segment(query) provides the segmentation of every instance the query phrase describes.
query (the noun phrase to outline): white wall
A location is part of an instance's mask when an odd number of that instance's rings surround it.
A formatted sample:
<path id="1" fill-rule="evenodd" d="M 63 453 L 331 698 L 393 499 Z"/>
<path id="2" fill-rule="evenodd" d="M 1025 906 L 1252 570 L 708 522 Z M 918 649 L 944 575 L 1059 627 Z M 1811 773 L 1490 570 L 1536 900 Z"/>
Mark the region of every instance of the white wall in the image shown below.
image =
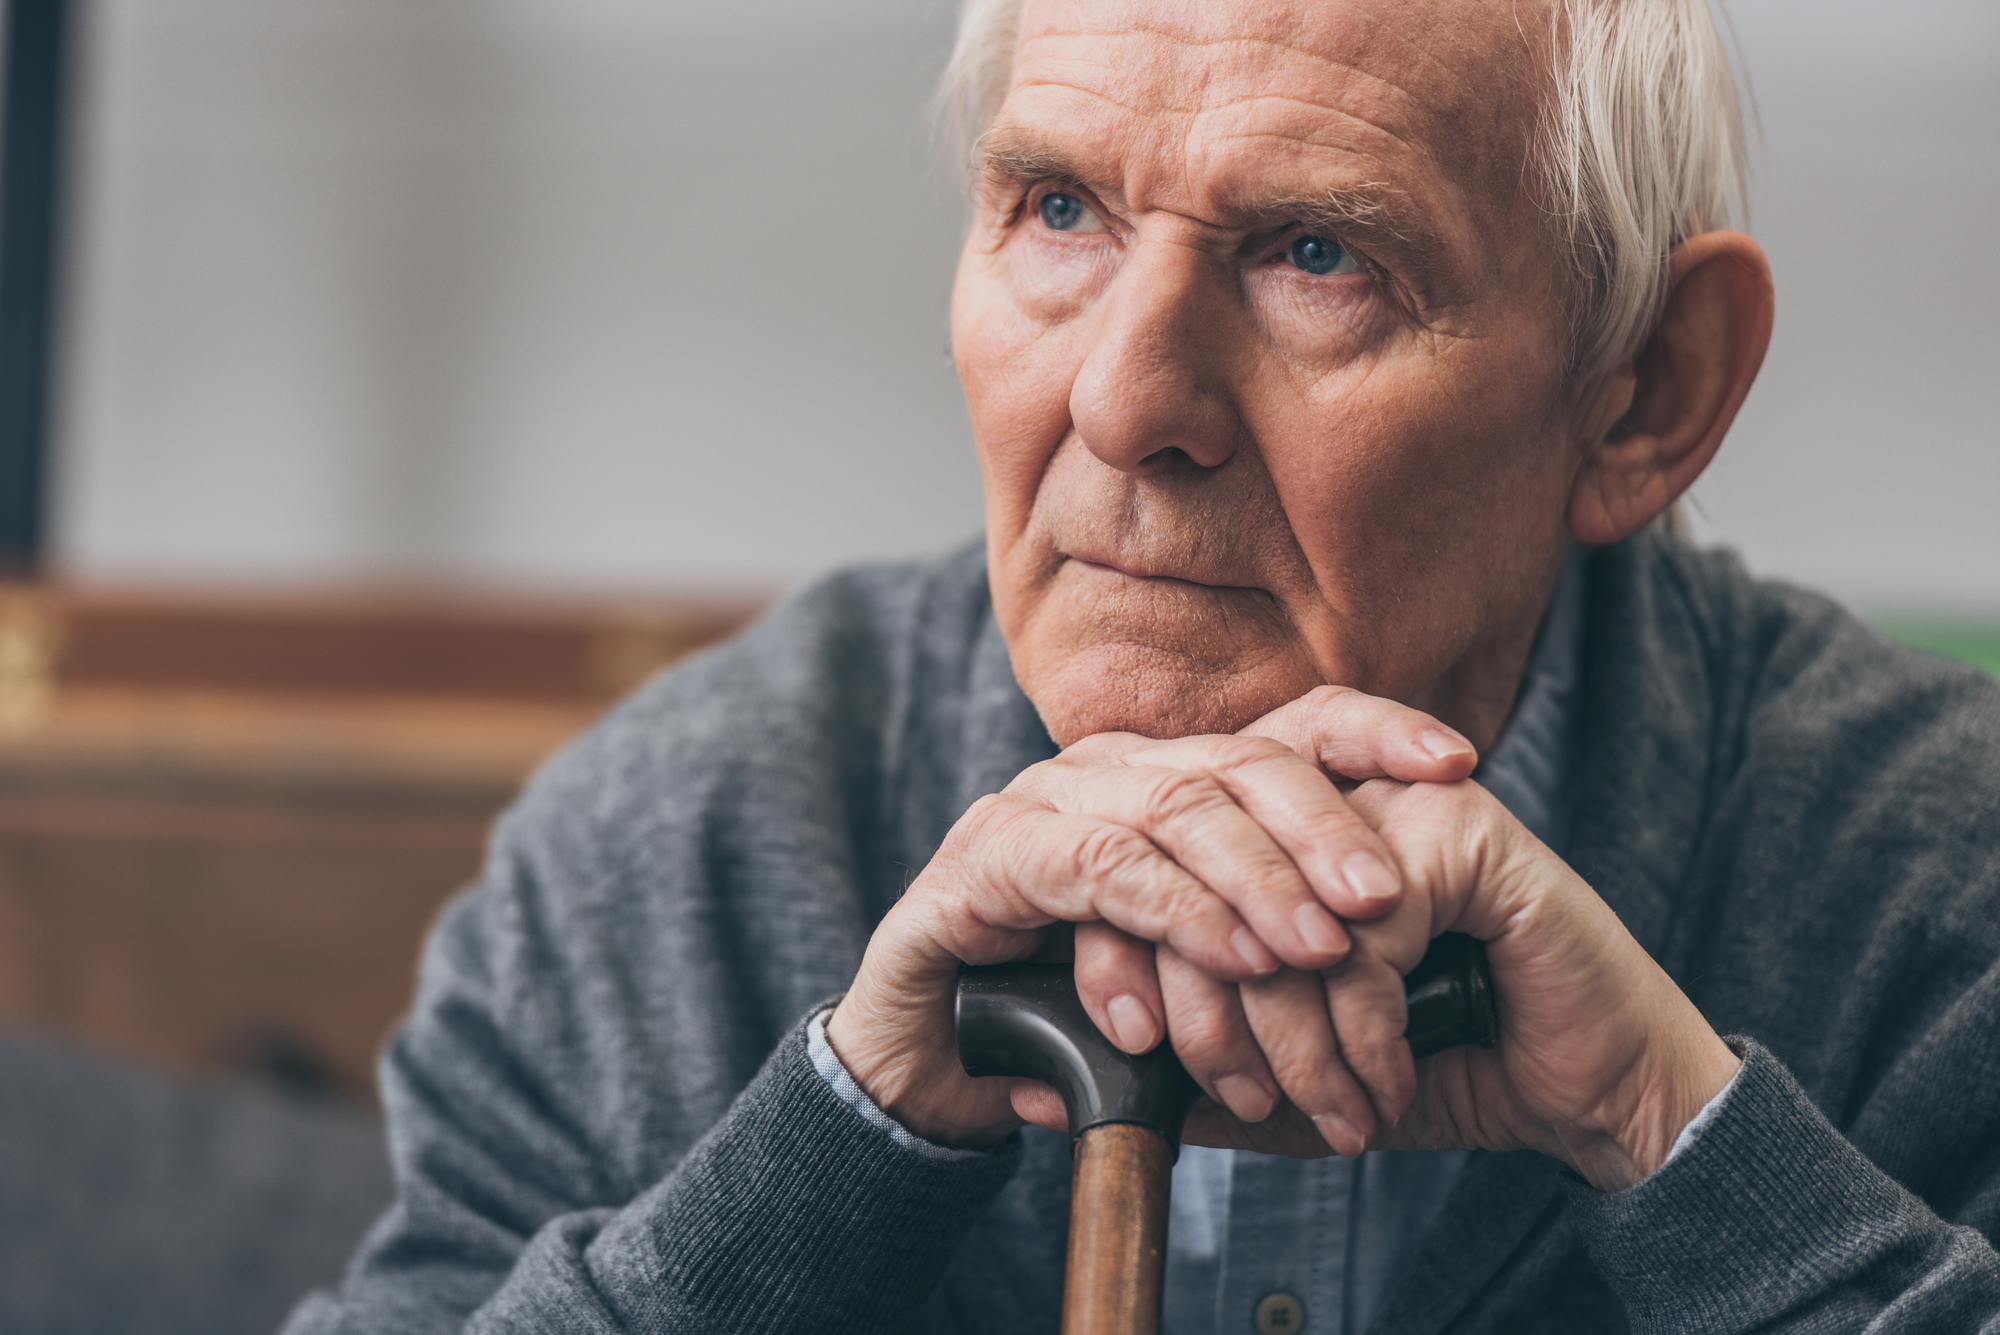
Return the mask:
<path id="1" fill-rule="evenodd" d="M 1740 546 L 1754 568 L 1830 588 L 1869 611 L 2000 615 L 2000 236 L 2000 7 L 1991 0 L 1919 0 L 1890 7 L 1868 0 L 1730 0 L 1762 118 L 1763 150 L 1753 197 L 1753 227 L 1774 263 L 1779 312 L 1770 356 L 1721 457 L 1695 490 L 1697 530 Z"/>
<path id="2" fill-rule="evenodd" d="M 948 20 L 905 5 L 704 6 L 564 0 L 104 0 L 85 141 L 59 543 L 68 564 L 94 574 L 289 578 L 413 572 L 578 584 L 777 579 L 864 556 L 929 551 L 978 531 L 978 480 L 954 376 L 943 351 L 960 204 L 926 142 L 922 112 L 948 39 Z"/>
<path id="3" fill-rule="evenodd" d="M 326 578 L 410 574 L 580 585 L 786 579 L 859 557 L 932 551 L 978 528 L 977 477 L 943 340 L 959 205 L 925 138 L 922 110 L 950 34 L 947 0 L 737 0 L 98 0 L 84 137 L 58 527 L 62 557 L 83 572 L 124 577 Z M 1766 149 L 1754 220 L 1778 271 L 1781 317 L 1766 374 L 1697 502 L 1700 528 L 1742 546 L 1756 568 L 1825 585 L 1868 607 L 2000 612 L 2000 244 L 2000 7 L 1987 0 L 1912 0 L 1889 11 L 1857 0 L 1738 0 L 1732 5 L 1762 111 Z"/>

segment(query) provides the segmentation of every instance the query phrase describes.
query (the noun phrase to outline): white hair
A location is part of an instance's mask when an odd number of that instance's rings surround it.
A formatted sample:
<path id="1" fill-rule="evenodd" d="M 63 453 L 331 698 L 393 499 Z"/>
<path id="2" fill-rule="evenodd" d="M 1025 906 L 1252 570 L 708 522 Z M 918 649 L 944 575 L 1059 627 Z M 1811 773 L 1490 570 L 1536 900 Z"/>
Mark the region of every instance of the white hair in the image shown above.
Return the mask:
<path id="1" fill-rule="evenodd" d="M 1531 170 L 1567 255 L 1572 374 L 1588 377 L 1620 365 L 1643 346 L 1660 314 L 1671 250 L 1692 236 L 1729 225 L 1744 203 L 1745 133 L 1735 74 L 1708 0 L 1549 0 L 1554 21 L 1552 92 L 1544 107 Z M 980 134 L 993 123 L 1008 90 L 1023 0 L 965 0 L 938 101 L 968 159 Z"/>

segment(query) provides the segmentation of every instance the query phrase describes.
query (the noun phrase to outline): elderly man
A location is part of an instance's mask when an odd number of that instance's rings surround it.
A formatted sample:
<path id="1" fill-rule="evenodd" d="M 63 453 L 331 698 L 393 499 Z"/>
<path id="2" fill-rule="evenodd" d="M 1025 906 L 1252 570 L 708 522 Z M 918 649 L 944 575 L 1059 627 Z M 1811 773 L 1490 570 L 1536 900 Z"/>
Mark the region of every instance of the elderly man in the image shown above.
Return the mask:
<path id="1" fill-rule="evenodd" d="M 2000 689 L 1976 674 L 1890 648 L 1830 605 L 1679 545 L 1657 523 L 1714 455 L 1762 360 L 1774 309 L 1765 257 L 1723 222 L 1739 149 L 1732 76 L 1702 0 L 971 1 L 952 74 L 975 131 L 975 211 L 954 297 L 953 340 L 985 473 L 988 525 L 982 552 L 827 581 L 737 643 L 652 685 L 547 772 L 498 834 L 489 873 L 437 928 L 416 1010 L 384 1061 L 400 1195 L 337 1294 L 308 1299 L 291 1330 L 1051 1330 L 1070 1168 L 1050 1090 L 961 1074 L 951 1044 L 950 988 L 958 963 L 1018 959 L 1073 922 L 1079 986 L 1093 1019 L 1128 1051 L 1170 1042 L 1205 1089 L 1176 1177 L 1167 1326 L 1174 1331 L 2000 1330 Z M 1411 1061 L 1399 977 L 1447 929 L 1486 940 L 1502 1008 L 1499 1046 Z"/>

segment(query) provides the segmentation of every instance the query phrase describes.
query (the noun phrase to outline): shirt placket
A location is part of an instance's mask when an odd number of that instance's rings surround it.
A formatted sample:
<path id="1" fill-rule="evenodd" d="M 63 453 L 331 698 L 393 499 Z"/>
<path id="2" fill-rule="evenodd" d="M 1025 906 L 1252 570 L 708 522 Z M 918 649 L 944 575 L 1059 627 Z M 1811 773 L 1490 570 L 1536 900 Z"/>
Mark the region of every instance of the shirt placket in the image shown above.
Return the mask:
<path id="1" fill-rule="evenodd" d="M 1308 1161 L 1237 1152 L 1232 1167 L 1227 1236 L 1218 1287 L 1215 1329 L 1223 1335 L 1341 1335 L 1353 1165 L 1338 1156 Z"/>

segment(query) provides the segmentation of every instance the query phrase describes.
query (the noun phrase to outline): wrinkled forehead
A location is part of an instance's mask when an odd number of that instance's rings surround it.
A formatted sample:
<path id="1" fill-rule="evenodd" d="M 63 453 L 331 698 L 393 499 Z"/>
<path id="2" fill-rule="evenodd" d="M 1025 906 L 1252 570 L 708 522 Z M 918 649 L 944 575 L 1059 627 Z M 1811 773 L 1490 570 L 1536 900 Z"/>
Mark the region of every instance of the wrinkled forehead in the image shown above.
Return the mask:
<path id="1" fill-rule="evenodd" d="M 1516 195 L 1548 64 L 1546 0 L 1304 0 L 1289 4 L 1234 0 L 1026 0 L 1005 122 L 1057 128 L 1067 137 L 1099 145 L 1119 159 L 1122 193 L 1155 208 L 1212 207 L 1233 193 L 1263 185 L 1244 178 L 1291 168 L 1306 174 L 1363 176 L 1411 190 L 1424 181 L 1485 197 Z"/>

